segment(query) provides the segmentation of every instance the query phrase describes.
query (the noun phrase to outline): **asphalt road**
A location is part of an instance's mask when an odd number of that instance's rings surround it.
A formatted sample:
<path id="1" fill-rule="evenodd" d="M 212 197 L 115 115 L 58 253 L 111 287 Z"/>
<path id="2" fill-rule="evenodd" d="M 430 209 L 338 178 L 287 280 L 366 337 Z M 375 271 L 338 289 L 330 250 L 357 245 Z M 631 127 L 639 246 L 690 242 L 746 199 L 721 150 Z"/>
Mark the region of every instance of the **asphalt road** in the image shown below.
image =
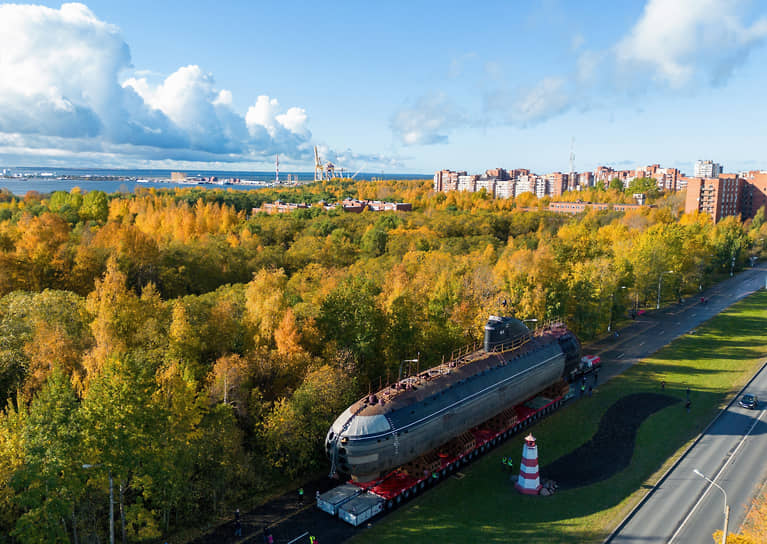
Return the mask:
<path id="1" fill-rule="evenodd" d="M 602 368 L 600 372 L 600 381 L 604 381 L 624 371 L 639 360 L 647 357 L 680 336 L 687 333 L 734 303 L 766 285 L 767 279 L 767 265 L 761 264 L 754 268 L 750 268 L 718 284 L 696 296 L 657 311 L 651 311 L 617 331 L 618 336 L 608 336 L 584 348 L 584 353 L 588 355 L 599 354 L 602 359 Z M 701 296 L 706 299 L 706 304 L 700 301 Z"/>
<path id="2" fill-rule="evenodd" d="M 767 476 L 767 466 L 764 455 L 767 450 L 767 418 L 764 414 L 767 403 L 762 401 L 758 410 L 746 410 L 732 403 L 680 462 L 652 492 L 647 501 L 637 510 L 621 530 L 608 541 L 612 544 L 638 543 L 698 544 L 712 542 L 712 533 L 723 528 L 724 497 L 721 491 L 693 472 L 696 468 L 724 489 L 730 509 L 729 532 L 737 532 L 756 493 Z M 765 367 L 747 389 L 761 398 L 767 398 L 767 367 Z"/>
<path id="3" fill-rule="evenodd" d="M 725 489 L 730 510 L 729 532 L 737 532 L 755 495 L 767 477 L 767 464 L 763 453 L 767 450 L 767 417 L 765 413 L 767 394 L 767 368 L 764 368 L 746 389 L 763 399 L 758 410 L 745 410 L 733 402 L 659 485 L 654 488 L 646 500 L 608 541 L 612 544 L 639 543 L 697 544 L 713 542 L 712 532 L 722 529 L 724 518 L 724 497 L 721 491 L 693 472 L 695 468 Z M 633 325 L 631 329 L 642 329 L 637 339 L 604 346 L 603 358 L 611 359 L 623 353 L 619 360 L 644 356 L 648 353 L 636 353 L 641 348 L 666 343 L 764 285 L 766 275 L 764 267 L 757 267 L 718 285 L 707 295 L 710 299 L 709 304 L 701 304 L 699 299 L 678 305 L 676 312 L 672 307 L 646 323 Z M 628 362 L 615 365 L 611 370 L 617 371 Z"/>

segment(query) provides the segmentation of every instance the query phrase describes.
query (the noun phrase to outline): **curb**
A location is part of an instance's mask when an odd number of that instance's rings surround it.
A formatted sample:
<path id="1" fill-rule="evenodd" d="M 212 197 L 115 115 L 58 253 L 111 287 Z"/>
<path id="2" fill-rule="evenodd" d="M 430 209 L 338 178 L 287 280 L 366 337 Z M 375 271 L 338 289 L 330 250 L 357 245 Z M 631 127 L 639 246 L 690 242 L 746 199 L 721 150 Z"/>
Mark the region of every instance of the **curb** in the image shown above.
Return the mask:
<path id="1" fill-rule="evenodd" d="M 607 544 L 612 541 L 620 530 L 623 529 L 636 513 L 647 501 L 670 474 L 699 442 L 721 415 L 728 410 L 751 384 L 760 373 L 767 368 L 767 358 L 746 383 L 733 397 L 726 406 L 719 411 L 688 447 L 671 466 L 663 474 L 645 495 L 607 537 L 603 540 L 603 544 Z"/>

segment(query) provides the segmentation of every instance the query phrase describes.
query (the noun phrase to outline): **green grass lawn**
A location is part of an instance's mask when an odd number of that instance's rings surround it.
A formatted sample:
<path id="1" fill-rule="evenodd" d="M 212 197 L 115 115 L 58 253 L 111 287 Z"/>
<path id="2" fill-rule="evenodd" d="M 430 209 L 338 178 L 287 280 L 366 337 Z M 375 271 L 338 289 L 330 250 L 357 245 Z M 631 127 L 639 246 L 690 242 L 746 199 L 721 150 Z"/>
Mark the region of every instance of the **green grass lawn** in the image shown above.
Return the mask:
<path id="1" fill-rule="evenodd" d="M 767 353 L 767 291 L 762 290 L 742 301 L 698 328 L 694 335 L 684 336 L 600 387 L 593 396 L 573 403 L 532 427 L 538 442 L 540 466 L 545 465 L 582 445 L 593 435 L 605 411 L 618 399 L 629 394 L 651 391 L 660 392 L 660 381 L 666 380 L 665 393 L 679 397 L 683 401 L 651 415 L 640 427 L 630 466 L 607 480 L 582 488 L 560 491 L 550 497 L 524 496 L 517 493 L 508 474 L 502 470 L 500 458 L 511 455 L 517 467 L 522 455 L 522 432 L 463 470 L 465 478 L 450 478 L 359 534 L 351 541 L 356 543 L 423 542 L 490 542 L 564 543 L 601 542 L 658 479 L 663 472 L 761 365 Z M 684 406 L 685 388 L 691 387 L 692 411 L 687 413 Z"/>

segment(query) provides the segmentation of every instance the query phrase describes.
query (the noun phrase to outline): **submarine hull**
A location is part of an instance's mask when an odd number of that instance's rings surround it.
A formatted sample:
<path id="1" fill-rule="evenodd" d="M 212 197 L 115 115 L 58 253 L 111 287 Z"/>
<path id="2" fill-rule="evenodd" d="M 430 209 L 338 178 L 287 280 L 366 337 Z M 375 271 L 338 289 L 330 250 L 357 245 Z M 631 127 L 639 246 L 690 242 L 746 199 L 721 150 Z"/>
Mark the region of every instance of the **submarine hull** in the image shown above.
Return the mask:
<path id="1" fill-rule="evenodd" d="M 363 406 L 363 401 L 349 407 L 335 422 L 329 431 L 326 446 L 329 455 L 336 456 L 337 470 L 350 475 L 355 481 L 364 482 L 375 480 L 391 470 L 412 460 L 446 443 L 456 436 L 484 422 L 506 409 L 522 402 L 560 380 L 570 365 L 571 354 L 566 352 L 556 339 L 551 338 L 546 341 L 537 340 L 527 349 L 505 354 L 487 353 L 469 365 L 450 369 L 451 376 L 439 377 L 449 385 L 430 388 L 428 383 L 417 391 L 409 392 L 406 399 L 394 398 L 392 402 L 371 406 Z"/>

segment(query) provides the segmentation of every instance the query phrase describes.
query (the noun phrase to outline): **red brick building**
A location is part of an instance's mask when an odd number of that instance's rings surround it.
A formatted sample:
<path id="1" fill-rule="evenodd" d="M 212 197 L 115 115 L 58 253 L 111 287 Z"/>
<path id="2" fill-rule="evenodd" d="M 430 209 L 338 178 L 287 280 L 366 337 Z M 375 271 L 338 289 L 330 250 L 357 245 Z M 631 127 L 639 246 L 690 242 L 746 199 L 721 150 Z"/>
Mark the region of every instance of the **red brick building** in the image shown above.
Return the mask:
<path id="1" fill-rule="evenodd" d="M 750 171 L 744 175 L 746 183 L 744 188 L 742 209 L 745 217 L 753 217 L 762 206 L 767 206 L 767 171 Z"/>
<path id="2" fill-rule="evenodd" d="M 646 206 L 635 204 L 594 203 L 588 202 L 551 202 L 548 209 L 550 211 L 560 213 L 570 213 L 574 214 L 582 212 L 588 209 L 604 210 L 625 211 L 641 209 Z"/>
<path id="3" fill-rule="evenodd" d="M 691 213 L 695 211 L 708 214 L 715 223 L 727 216 L 742 214 L 741 204 L 742 202 L 745 182 L 736 174 L 721 174 L 719 178 L 687 178 L 687 191 L 685 205 L 685 213 Z"/>

